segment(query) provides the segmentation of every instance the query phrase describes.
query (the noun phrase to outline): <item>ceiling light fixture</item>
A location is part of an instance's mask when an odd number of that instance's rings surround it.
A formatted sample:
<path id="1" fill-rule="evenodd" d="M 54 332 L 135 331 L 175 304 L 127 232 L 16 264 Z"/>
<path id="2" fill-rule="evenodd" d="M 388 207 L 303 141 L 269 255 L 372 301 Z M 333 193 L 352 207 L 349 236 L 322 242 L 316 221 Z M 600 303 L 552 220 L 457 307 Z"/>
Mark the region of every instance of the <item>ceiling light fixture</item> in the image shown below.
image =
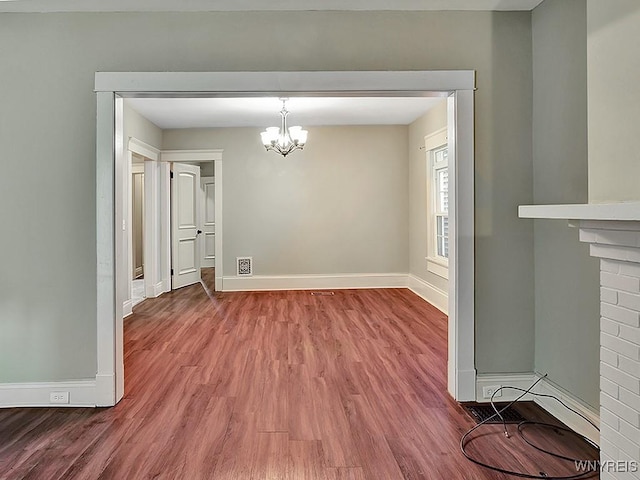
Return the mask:
<path id="1" fill-rule="evenodd" d="M 279 98 L 282 102 L 281 119 L 281 127 L 268 127 L 261 135 L 262 141 L 267 151 L 274 151 L 285 157 L 290 153 L 296 150 L 303 149 L 309 133 L 300 126 L 287 127 L 287 116 L 289 112 L 286 108 L 286 102 L 289 98 Z"/>

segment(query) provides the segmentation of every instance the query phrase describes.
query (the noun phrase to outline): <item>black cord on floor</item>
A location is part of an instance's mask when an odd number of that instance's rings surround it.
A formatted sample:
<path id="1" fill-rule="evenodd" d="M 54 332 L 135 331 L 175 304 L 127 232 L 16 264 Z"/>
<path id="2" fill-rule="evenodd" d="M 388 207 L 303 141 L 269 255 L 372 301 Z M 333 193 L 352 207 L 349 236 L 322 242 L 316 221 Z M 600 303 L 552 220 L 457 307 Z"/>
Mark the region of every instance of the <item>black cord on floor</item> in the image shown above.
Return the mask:
<path id="1" fill-rule="evenodd" d="M 539 378 L 526 390 L 517 387 L 503 386 L 497 389 L 491 397 L 490 402 L 496 414 L 494 414 L 479 423 L 465 433 L 462 437 L 460 443 L 460 447 L 463 454 L 467 459 L 483 467 L 509 475 L 524 478 L 555 480 L 569 480 L 586 478 L 598 472 L 591 470 L 584 471 L 574 475 L 566 476 L 550 476 L 542 474 L 537 475 L 514 471 L 507 470 L 494 465 L 487 464 L 473 457 L 466 451 L 469 435 L 497 416 L 502 422 L 505 436 L 509 438 L 506 422 L 502 413 L 528 394 L 540 397 L 545 397 L 554 399 L 567 409 L 581 417 L 599 431 L 599 428 L 589 419 L 584 415 L 569 406 L 560 399 L 552 395 L 535 393 L 531 391 L 539 382 L 547 376 L 546 374 Z M 567 457 L 554 452 L 548 451 L 530 442 L 523 433 L 523 426 L 534 425 L 548 427 L 573 433 L 595 448 L 599 450 L 598 446 L 588 438 L 569 429 L 562 427 L 541 422 L 526 421 L 518 423 L 518 433 L 526 443 L 537 450 L 561 459 L 574 462 L 576 466 L 580 460 Z M 495 395 L 504 389 L 510 389 L 522 392 L 517 398 L 498 410 L 494 402 Z"/>

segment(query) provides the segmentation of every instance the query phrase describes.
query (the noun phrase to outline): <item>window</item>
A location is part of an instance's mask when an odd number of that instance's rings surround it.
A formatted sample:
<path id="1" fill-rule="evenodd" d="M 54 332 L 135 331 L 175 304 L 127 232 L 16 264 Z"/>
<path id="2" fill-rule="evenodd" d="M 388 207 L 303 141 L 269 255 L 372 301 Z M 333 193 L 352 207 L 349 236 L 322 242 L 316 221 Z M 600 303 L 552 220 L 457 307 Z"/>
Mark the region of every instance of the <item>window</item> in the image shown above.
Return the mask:
<path id="1" fill-rule="evenodd" d="M 449 229 L 448 220 L 448 152 L 446 147 L 432 152 L 433 160 L 432 176 L 434 183 L 433 189 L 435 196 L 435 202 L 433 216 L 435 226 L 434 231 L 436 236 L 435 243 L 435 250 L 436 256 L 444 259 L 448 259 L 448 233 Z"/>
<path id="2" fill-rule="evenodd" d="M 427 250 L 427 269 L 431 272 L 448 279 L 449 235 L 449 196 L 449 179 L 447 133 L 445 128 L 425 138 L 425 148 L 427 152 Z"/>

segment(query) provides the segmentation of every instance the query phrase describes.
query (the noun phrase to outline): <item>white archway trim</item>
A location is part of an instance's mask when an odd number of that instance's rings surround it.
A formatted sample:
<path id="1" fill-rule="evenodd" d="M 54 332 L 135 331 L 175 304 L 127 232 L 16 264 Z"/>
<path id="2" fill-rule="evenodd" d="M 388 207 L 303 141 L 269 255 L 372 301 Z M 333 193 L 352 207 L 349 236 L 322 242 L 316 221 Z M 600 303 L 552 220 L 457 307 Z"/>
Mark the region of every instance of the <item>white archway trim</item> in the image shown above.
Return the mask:
<path id="1" fill-rule="evenodd" d="M 128 150 L 145 158 L 154 161 L 158 161 L 160 156 L 160 150 L 134 137 L 130 137 L 128 143 Z"/>
<path id="2" fill-rule="evenodd" d="M 475 273 L 474 232 L 474 107 L 472 90 L 460 90 L 455 92 L 448 98 L 448 136 L 449 162 L 449 186 L 450 236 L 455 240 L 450 243 L 448 310 L 449 319 L 448 332 L 448 390 L 458 401 L 476 401 L 476 393 L 474 300 L 475 296 L 474 277 Z"/>
<path id="3" fill-rule="evenodd" d="M 392 92 L 401 92 L 407 95 L 413 94 L 420 96 L 430 92 L 444 92 L 475 89 L 475 72 L 470 70 L 454 70 L 452 71 L 333 71 L 301 72 L 97 72 L 95 76 L 95 91 L 100 92 L 116 91 L 125 96 L 129 93 L 157 93 L 168 97 L 167 94 L 185 92 L 191 97 L 199 95 L 208 96 L 212 93 L 225 93 L 252 95 L 270 93 L 277 95 L 286 92 L 312 93 L 317 92 L 348 93 L 349 97 L 357 94 L 370 95 L 376 92 L 380 95 Z"/>
<path id="4" fill-rule="evenodd" d="M 139 93 L 151 94 L 159 97 L 194 96 L 246 96 L 296 94 L 363 96 L 398 96 L 451 95 L 450 112 L 454 112 L 453 127 L 457 167 L 454 178 L 454 215 L 456 227 L 450 240 L 449 319 L 449 391 L 458 401 L 475 400 L 474 333 L 474 205 L 473 197 L 474 153 L 474 107 L 475 71 L 388 71 L 332 72 L 98 72 L 95 77 L 95 89 L 97 93 L 97 275 L 98 369 L 97 382 L 99 397 L 96 403 L 100 405 L 114 405 L 123 393 L 115 389 L 121 380 L 119 360 L 121 356 L 121 331 L 116 332 L 116 318 L 122 318 L 122 304 L 115 303 L 117 271 L 115 236 L 114 197 L 114 171 L 118 171 L 114 130 L 115 114 L 115 95 L 134 96 Z M 216 176 L 221 168 L 221 162 L 216 161 Z"/>
<path id="5" fill-rule="evenodd" d="M 112 406 L 118 401 L 116 393 L 116 369 L 119 375 L 123 375 L 123 369 L 116 368 L 115 354 L 117 349 L 122 347 L 116 339 L 116 318 L 122 318 L 122 303 L 118 306 L 116 300 L 115 211 L 115 183 L 114 178 L 116 154 L 115 135 L 115 116 L 116 96 L 114 92 L 98 92 L 97 97 L 96 176 L 96 234 L 97 266 L 97 349 L 96 396 L 95 402 L 97 406 Z"/>

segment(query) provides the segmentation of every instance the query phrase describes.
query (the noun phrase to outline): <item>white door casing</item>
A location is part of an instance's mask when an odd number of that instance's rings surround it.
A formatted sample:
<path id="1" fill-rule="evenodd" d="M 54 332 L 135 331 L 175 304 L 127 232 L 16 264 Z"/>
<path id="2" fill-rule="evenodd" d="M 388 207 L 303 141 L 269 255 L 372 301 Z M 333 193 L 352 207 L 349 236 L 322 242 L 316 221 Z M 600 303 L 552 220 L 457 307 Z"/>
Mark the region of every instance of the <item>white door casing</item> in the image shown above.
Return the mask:
<path id="1" fill-rule="evenodd" d="M 172 290 L 200 282 L 201 278 L 200 262 L 201 258 L 199 237 L 201 233 L 199 226 L 200 218 L 200 166 L 174 163 L 172 172 L 171 193 L 172 271 Z"/>
<path id="2" fill-rule="evenodd" d="M 201 207 L 201 227 L 203 232 L 201 236 L 201 267 L 206 268 L 215 267 L 215 177 L 201 177 L 201 196 L 202 200 Z"/>
<path id="3" fill-rule="evenodd" d="M 159 242 L 158 222 L 159 214 L 159 207 L 157 199 L 159 191 L 159 160 L 160 150 L 134 137 L 130 137 L 127 142 L 129 173 L 139 172 L 144 174 L 143 190 L 144 194 L 143 209 L 144 213 L 143 236 L 143 250 L 142 261 L 145 267 L 144 278 L 144 297 L 153 298 L 170 289 L 162 290 L 161 285 L 161 273 L 158 268 Z M 132 253 L 133 243 L 130 237 L 128 246 L 129 256 L 129 269 L 133 270 Z M 132 224 L 133 219 L 132 215 L 133 211 L 130 199 L 127 198 L 129 216 L 128 224 Z M 144 160 L 144 164 L 132 164 L 134 154 Z M 131 282 L 129 281 L 128 292 L 131 299 Z"/>
<path id="4" fill-rule="evenodd" d="M 118 205 L 119 177 L 113 173 L 119 171 L 118 146 L 121 136 L 118 119 L 122 112 L 120 96 L 136 96 L 141 92 L 161 97 L 173 97 L 195 92 L 218 96 L 241 96 L 301 93 L 331 96 L 337 94 L 359 96 L 419 96 L 436 92 L 453 94 L 456 116 L 453 122 L 457 149 L 456 157 L 459 188 L 457 232 L 449 242 L 459 242 L 450 261 L 450 271 L 455 269 L 454 279 L 450 278 L 449 313 L 450 332 L 454 334 L 449 347 L 449 391 L 458 401 L 475 400 L 474 329 L 474 227 L 473 223 L 474 203 L 473 194 L 465 194 L 465 187 L 473 186 L 474 170 L 474 148 L 473 144 L 475 71 L 471 70 L 443 71 L 239 72 L 96 72 L 94 89 L 97 93 L 96 183 L 97 231 L 97 351 L 96 404 L 102 406 L 114 405 L 122 396 L 123 379 L 122 346 L 122 309 L 118 307 L 118 289 L 121 279 L 116 232 L 119 225 Z M 217 220 L 216 231 L 216 290 L 222 289 L 222 158 L 215 158 Z"/>

